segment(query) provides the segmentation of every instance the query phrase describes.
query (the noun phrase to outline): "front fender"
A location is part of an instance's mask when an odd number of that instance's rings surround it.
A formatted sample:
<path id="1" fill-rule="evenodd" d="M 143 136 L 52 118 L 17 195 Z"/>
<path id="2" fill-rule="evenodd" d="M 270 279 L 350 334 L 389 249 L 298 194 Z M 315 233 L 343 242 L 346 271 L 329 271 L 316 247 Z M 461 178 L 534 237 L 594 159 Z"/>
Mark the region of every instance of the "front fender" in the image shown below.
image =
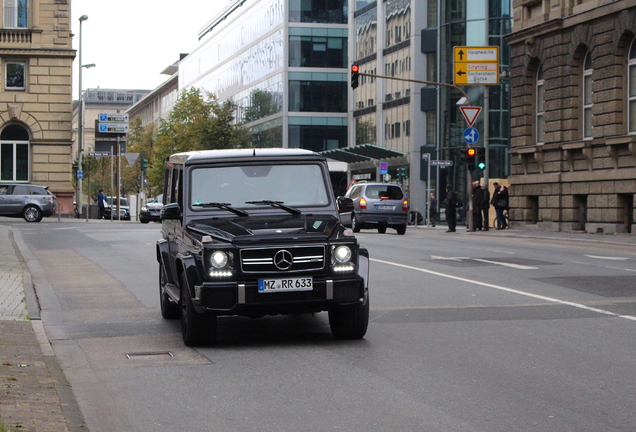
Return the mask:
<path id="1" fill-rule="evenodd" d="M 193 290 L 195 285 L 201 285 L 201 282 L 197 268 L 196 259 L 192 255 L 188 255 L 178 254 L 176 258 L 177 258 L 177 266 L 179 270 L 179 276 L 183 272 L 185 273 L 191 293 L 192 297 L 196 297 Z"/>
<path id="2" fill-rule="evenodd" d="M 360 248 L 359 251 L 358 275 L 363 278 L 364 282 L 365 289 L 368 289 L 369 271 L 369 251 L 365 248 Z"/>
<path id="3" fill-rule="evenodd" d="M 169 243 L 166 239 L 161 239 L 157 241 L 156 250 L 156 258 L 159 264 L 164 269 L 167 280 L 167 282 L 175 284 L 175 279 L 170 262 Z"/>

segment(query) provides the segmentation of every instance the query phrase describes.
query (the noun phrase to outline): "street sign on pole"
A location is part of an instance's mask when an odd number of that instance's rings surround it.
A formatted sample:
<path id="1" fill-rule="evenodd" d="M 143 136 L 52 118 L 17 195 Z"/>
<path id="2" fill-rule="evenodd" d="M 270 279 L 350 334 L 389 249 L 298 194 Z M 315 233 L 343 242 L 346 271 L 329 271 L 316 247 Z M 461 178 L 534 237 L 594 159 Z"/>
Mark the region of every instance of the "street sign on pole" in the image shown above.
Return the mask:
<path id="1" fill-rule="evenodd" d="M 128 123 L 129 121 L 129 115 L 124 113 L 100 113 L 99 116 L 99 122 L 103 122 L 124 123 Z"/>
<path id="2" fill-rule="evenodd" d="M 110 156 L 110 152 L 108 151 L 97 151 L 95 152 L 89 152 L 88 155 L 94 157 Z"/>
<path id="3" fill-rule="evenodd" d="M 481 107 L 471 106 L 461 106 L 460 109 L 469 127 L 472 127 L 479 115 L 482 109 Z"/>
<path id="4" fill-rule="evenodd" d="M 128 131 L 128 123 L 105 123 L 99 122 L 99 133 L 111 133 L 126 134 Z"/>
<path id="5" fill-rule="evenodd" d="M 384 175 L 389 173 L 388 172 L 389 166 L 388 162 L 380 162 L 379 167 L 380 174 Z"/>
<path id="6" fill-rule="evenodd" d="M 495 85 L 499 84 L 499 46 L 484 46 L 480 47 L 462 46 L 454 46 L 454 81 L 455 85 Z"/>
<path id="7" fill-rule="evenodd" d="M 431 160 L 431 165 L 436 166 L 438 166 L 444 168 L 446 167 L 453 166 L 453 161 L 451 160 Z"/>

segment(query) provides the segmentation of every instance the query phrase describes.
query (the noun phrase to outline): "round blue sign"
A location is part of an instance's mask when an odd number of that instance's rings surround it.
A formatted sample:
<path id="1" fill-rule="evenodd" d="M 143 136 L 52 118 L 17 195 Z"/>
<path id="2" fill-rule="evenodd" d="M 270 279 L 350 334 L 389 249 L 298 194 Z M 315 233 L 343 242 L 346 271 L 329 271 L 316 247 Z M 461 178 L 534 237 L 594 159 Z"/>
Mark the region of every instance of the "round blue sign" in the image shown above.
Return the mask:
<path id="1" fill-rule="evenodd" d="M 464 130 L 463 137 L 464 141 L 468 144 L 475 144 L 479 139 L 479 134 L 478 130 L 472 127 L 470 127 Z"/>

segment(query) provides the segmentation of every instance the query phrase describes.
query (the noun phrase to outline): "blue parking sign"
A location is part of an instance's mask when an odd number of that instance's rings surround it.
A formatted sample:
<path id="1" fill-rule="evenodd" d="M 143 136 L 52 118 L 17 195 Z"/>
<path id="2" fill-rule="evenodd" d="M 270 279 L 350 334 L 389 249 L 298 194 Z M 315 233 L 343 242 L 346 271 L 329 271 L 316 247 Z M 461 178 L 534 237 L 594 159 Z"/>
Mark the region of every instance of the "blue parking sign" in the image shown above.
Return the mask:
<path id="1" fill-rule="evenodd" d="M 77 173 L 77 179 L 82 179 L 83 177 L 83 172 L 82 170 L 78 170 Z"/>

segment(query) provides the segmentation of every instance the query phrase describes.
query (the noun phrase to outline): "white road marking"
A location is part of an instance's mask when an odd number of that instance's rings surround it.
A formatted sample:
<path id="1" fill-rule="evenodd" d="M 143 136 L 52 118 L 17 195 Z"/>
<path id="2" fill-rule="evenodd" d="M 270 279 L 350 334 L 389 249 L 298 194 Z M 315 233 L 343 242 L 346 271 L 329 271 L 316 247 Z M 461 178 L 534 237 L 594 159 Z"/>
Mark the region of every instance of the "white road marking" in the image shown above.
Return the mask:
<path id="1" fill-rule="evenodd" d="M 625 261 L 629 259 L 628 257 L 616 257 L 602 256 L 584 255 L 585 256 L 590 258 L 599 259 L 610 260 Z"/>
<path id="2" fill-rule="evenodd" d="M 613 312 L 591 307 L 578 303 L 571 302 L 545 296 L 530 293 L 493 284 L 473 280 L 451 275 L 412 266 L 373 258 L 370 258 L 371 261 L 403 268 L 424 273 L 456 280 L 472 284 L 477 285 L 524 296 L 549 302 L 573 307 L 594 312 L 605 315 L 636 321 L 636 317 L 634 316 L 617 314 Z"/>
<path id="3" fill-rule="evenodd" d="M 527 266 L 509 263 L 505 263 L 501 262 L 487 260 L 483 259 L 473 258 L 473 260 L 481 262 L 487 263 L 504 266 L 519 269 L 529 270 L 530 269 L 538 269 L 538 267 Z"/>
<path id="4" fill-rule="evenodd" d="M 497 265 L 526 270 L 531 269 L 539 269 L 535 267 L 521 265 L 488 260 L 476 258 L 464 257 L 447 257 L 431 255 L 431 259 L 440 260 L 453 261 L 460 262 L 464 260 L 471 260 Z"/>

